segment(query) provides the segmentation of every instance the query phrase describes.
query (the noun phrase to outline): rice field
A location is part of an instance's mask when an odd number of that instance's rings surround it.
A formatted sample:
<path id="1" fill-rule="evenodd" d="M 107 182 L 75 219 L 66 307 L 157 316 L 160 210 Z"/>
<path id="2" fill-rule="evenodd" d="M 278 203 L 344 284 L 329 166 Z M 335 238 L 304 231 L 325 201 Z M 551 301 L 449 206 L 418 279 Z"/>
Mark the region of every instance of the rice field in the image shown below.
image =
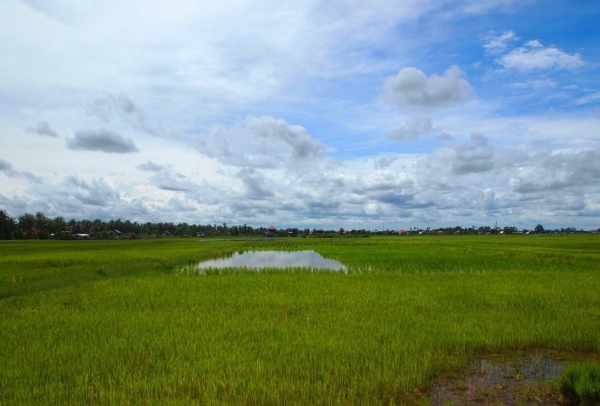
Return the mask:
<path id="1" fill-rule="evenodd" d="M 303 238 L 216 241 L 195 239 L 161 239 L 130 241 L 2 241 L 0 249 L 0 404 L 179 405 L 357 405 L 430 404 L 435 379 L 460 374 L 475 358 L 515 353 L 550 356 L 566 360 L 599 359 L 600 345 L 600 237 L 593 235 L 561 236 L 430 236 L 315 239 Z M 346 272 L 271 268 L 260 272 L 234 269 L 225 272 L 200 274 L 190 271 L 197 262 L 246 250 L 312 250 L 346 265 Z"/>

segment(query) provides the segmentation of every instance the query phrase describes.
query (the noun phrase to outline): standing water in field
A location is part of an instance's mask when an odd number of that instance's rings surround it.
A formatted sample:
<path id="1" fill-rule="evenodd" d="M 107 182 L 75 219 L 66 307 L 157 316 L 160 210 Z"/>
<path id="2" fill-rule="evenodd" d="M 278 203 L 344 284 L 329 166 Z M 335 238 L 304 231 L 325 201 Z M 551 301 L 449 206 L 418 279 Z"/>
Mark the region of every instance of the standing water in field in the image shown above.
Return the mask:
<path id="1" fill-rule="evenodd" d="M 301 268 L 320 269 L 340 271 L 346 270 L 346 267 L 338 261 L 327 259 L 315 252 L 306 250 L 307 251 L 249 251 L 238 253 L 234 253 L 231 257 L 201 262 L 197 265 L 197 269 L 202 270 L 208 269 L 237 268 L 259 269 L 268 268 Z"/>

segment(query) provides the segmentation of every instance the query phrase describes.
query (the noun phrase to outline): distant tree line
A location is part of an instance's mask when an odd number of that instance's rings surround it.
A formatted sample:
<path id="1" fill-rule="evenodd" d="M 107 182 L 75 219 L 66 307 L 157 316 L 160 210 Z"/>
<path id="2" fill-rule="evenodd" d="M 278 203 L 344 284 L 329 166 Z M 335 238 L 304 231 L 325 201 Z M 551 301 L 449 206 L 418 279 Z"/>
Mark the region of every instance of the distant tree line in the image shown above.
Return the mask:
<path id="1" fill-rule="evenodd" d="M 374 234 L 390 234 L 398 232 L 402 234 L 412 235 L 416 234 L 423 235 L 438 234 L 453 235 L 471 235 L 494 234 L 561 234 L 584 233 L 592 232 L 593 233 L 600 232 L 600 229 L 597 230 L 587 231 L 573 227 L 550 229 L 545 229 L 540 223 L 532 229 L 519 229 L 513 226 L 497 227 L 499 226 L 479 226 L 463 227 L 461 226 L 437 228 L 433 229 L 429 227 L 423 228 L 414 227 L 404 230 L 394 230 L 378 231 Z"/>
<path id="2" fill-rule="evenodd" d="M 184 223 L 149 222 L 141 223 L 134 221 L 120 219 L 103 221 L 99 219 L 93 220 L 66 220 L 63 216 L 49 217 L 40 212 L 34 214 L 26 213 L 14 219 L 4 210 L 0 210 L 0 239 L 65 239 L 88 238 L 100 239 L 129 238 L 171 237 L 266 236 L 292 236 L 333 237 L 337 236 L 354 237 L 366 237 L 372 235 L 384 235 L 399 234 L 399 230 L 383 230 L 379 231 L 357 230 L 328 230 L 303 228 L 274 229 L 265 227 L 254 227 L 246 225 L 238 225 L 228 226 L 227 223 L 199 225 Z M 580 233 L 584 230 L 577 230 L 573 227 L 553 230 L 546 230 L 539 223 L 533 230 L 519 230 L 515 227 L 506 227 L 502 228 L 485 226 L 477 227 L 452 227 L 433 229 L 422 229 L 415 227 L 405 230 L 401 234 L 447 234 L 506 234 L 529 233 Z"/>
<path id="3" fill-rule="evenodd" d="M 94 220 L 77 220 L 73 219 L 67 220 L 63 216 L 49 217 L 40 212 L 33 214 L 27 213 L 14 219 L 4 210 L 0 210 L 0 239 L 60 239 L 89 238 L 101 239 L 122 238 L 134 238 L 167 237 L 175 236 L 179 237 L 204 236 L 251 236 L 267 234 L 268 229 L 264 227 L 254 228 L 245 224 L 241 225 L 229 226 L 225 223 L 219 225 L 215 224 L 199 225 L 184 223 L 168 223 L 164 222 L 154 223 L 149 222 L 141 223 L 134 221 L 120 219 L 104 221 L 98 219 Z"/>

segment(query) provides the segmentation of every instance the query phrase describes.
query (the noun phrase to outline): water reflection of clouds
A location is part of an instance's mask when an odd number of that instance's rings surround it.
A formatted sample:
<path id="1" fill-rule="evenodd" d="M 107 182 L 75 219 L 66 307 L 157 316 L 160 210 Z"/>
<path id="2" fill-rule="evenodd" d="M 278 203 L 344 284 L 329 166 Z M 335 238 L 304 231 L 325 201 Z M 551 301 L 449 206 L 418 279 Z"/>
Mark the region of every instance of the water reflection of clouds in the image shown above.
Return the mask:
<path id="1" fill-rule="evenodd" d="M 230 257 L 202 262 L 198 264 L 198 269 L 243 267 L 256 269 L 265 268 L 286 268 L 299 267 L 338 270 L 344 270 L 345 266 L 337 261 L 325 258 L 313 251 L 246 251 L 248 252 L 235 253 Z"/>

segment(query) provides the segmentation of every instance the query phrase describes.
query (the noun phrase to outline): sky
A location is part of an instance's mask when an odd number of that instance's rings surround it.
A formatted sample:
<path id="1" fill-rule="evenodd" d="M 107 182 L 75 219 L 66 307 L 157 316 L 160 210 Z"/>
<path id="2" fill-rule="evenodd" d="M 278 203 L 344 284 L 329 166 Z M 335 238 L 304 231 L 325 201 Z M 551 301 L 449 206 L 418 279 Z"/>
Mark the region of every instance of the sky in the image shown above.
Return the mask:
<path id="1" fill-rule="evenodd" d="M 217 2 L 181 0 L 105 0 L 101 2 L 66 0 L 2 0 L 0 12 L 0 207 L 12 216 L 40 212 L 49 217 L 136 221 L 339 229 L 395 229 L 496 226 L 599 229 L 600 225 L 600 24 L 600 2 L 585 0 L 306 0 L 224 0 Z"/>

